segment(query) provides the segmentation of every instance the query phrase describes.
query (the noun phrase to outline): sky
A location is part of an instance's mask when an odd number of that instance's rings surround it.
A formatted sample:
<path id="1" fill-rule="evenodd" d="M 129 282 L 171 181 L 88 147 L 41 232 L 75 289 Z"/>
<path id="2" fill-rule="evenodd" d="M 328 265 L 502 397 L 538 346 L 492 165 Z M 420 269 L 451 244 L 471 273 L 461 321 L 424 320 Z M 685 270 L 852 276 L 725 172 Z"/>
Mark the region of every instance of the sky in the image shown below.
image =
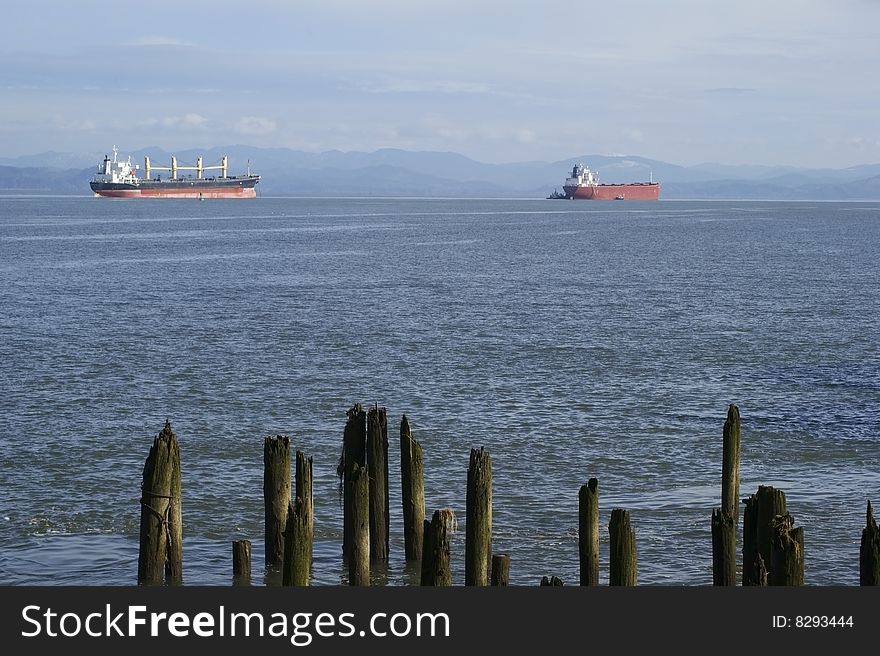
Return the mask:
<path id="1" fill-rule="evenodd" d="M 555 161 L 584 154 L 633 154 L 687 166 L 707 162 L 841 168 L 880 161 L 880 0 L 616 0 L 609 2 L 566 0 L 241 0 L 237 2 L 192 0 L 129 2 L 28 0 L 5 5 L 0 30 L 0 157 L 45 152 L 103 152 L 116 143 L 124 151 L 156 146 L 169 151 L 238 144 L 314 151 L 372 151 L 383 147 L 457 152 L 483 162 Z"/>

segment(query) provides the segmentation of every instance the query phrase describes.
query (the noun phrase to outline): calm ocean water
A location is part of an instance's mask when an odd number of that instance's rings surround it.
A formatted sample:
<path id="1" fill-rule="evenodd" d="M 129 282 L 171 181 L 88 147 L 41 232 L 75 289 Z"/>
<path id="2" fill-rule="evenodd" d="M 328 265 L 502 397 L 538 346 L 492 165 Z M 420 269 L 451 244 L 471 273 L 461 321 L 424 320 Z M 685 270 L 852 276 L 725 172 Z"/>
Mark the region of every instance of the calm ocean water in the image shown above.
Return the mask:
<path id="1" fill-rule="evenodd" d="M 710 513 L 720 502 L 721 431 L 729 403 L 738 403 L 742 416 L 742 497 L 769 483 L 784 490 L 797 525 L 804 526 L 808 585 L 857 585 L 859 543 L 867 500 L 880 501 L 880 204 L 722 202 L 592 203 L 511 200 L 273 199 L 205 202 L 3 197 L 0 208 L 0 584 L 133 584 L 136 578 L 140 475 L 150 444 L 168 417 L 181 443 L 184 495 L 184 577 L 187 584 L 229 585 L 232 539 L 253 540 L 255 584 L 278 580 L 263 570 L 262 440 L 282 432 L 315 460 L 315 584 L 343 582 L 341 508 L 335 471 L 347 408 L 357 402 L 388 407 L 392 482 L 392 559 L 378 578 L 394 584 L 411 583 L 415 574 L 403 561 L 397 430 L 401 414 L 407 414 L 425 451 L 427 509 L 454 508 L 461 528 L 452 541 L 454 578 L 463 584 L 465 484 L 469 450 L 484 445 L 492 455 L 494 478 L 494 550 L 511 554 L 511 584 L 534 585 L 546 573 L 577 583 L 577 492 L 588 477 L 598 477 L 603 531 L 601 579 L 607 581 L 607 525 L 612 507 L 629 508 L 636 533 L 641 584 L 711 585 Z"/>

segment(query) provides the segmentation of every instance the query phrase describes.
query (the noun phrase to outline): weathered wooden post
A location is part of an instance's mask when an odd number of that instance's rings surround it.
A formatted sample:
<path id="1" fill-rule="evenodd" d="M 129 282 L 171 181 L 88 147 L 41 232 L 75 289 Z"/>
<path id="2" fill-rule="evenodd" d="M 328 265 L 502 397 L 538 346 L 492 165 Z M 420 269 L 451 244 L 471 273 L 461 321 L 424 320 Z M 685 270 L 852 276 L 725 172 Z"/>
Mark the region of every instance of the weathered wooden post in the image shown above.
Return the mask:
<path id="1" fill-rule="evenodd" d="M 492 558 L 491 575 L 491 586 L 509 586 L 509 579 L 510 557 L 506 554 L 493 554 Z"/>
<path id="2" fill-rule="evenodd" d="M 421 559 L 425 516 L 424 481 L 422 447 L 412 436 L 410 425 L 406 415 L 402 416 L 400 428 L 401 469 L 405 559 L 409 561 L 415 561 Z"/>
<path id="3" fill-rule="evenodd" d="M 291 474 L 290 437 L 282 435 L 275 435 L 264 438 L 264 505 L 265 527 L 265 564 L 269 567 L 279 567 L 283 564 L 284 544 L 284 533 L 288 510 L 291 498 Z"/>
<path id="4" fill-rule="evenodd" d="M 721 511 L 732 518 L 735 526 L 738 522 L 739 486 L 740 446 L 740 415 L 737 405 L 730 404 L 723 428 L 722 473 L 722 496 Z"/>
<path id="5" fill-rule="evenodd" d="M 738 522 L 740 439 L 740 418 L 738 406 L 731 404 L 723 428 L 722 465 L 721 486 L 722 490 L 720 511 L 713 510 L 711 522 L 713 554 L 713 586 L 731 586 L 736 584 L 736 526 Z"/>
<path id="6" fill-rule="evenodd" d="M 860 548 L 860 586 L 880 586 L 880 532 L 874 517 L 871 502 L 867 501 L 866 526 L 862 532 Z"/>
<path id="7" fill-rule="evenodd" d="M 142 480 L 139 557 L 138 564 L 138 583 L 147 585 L 161 584 L 166 580 L 170 583 L 179 583 L 182 579 L 181 480 L 179 446 L 176 436 L 172 430 L 170 421 L 166 420 L 164 427 L 154 440 L 144 466 Z"/>
<path id="8" fill-rule="evenodd" d="M 389 553 L 389 489 L 387 419 L 386 409 L 377 404 L 369 409 L 367 416 L 367 463 L 369 475 L 370 539 L 370 558 L 375 561 L 387 561 Z"/>
<path id="9" fill-rule="evenodd" d="M 794 519 L 788 512 L 786 514 L 775 517 L 771 524 L 771 566 L 769 572 L 769 584 L 773 586 L 804 586 L 804 554 L 803 527 L 794 528 Z"/>
<path id="10" fill-rule="evenodd" d="M 758 550 L 768 571 L 768 576 L 772 581 L 773 575 L 773 561 L 771 556 L 772 542 L 774 530 L 773 523 L 776 517 L 787 514 L 786 497 L 783 491 L 770 486 L 759 486 L 756 494 L 757 500 L 757 540 Z"/>
<path id="11" fill-rule="evenodd" d="M 349 583 L 353 586 L 370 586 L 370 549 L 369 526 L 369 477 L 367 468 L 355 462 L 346 474 L 346 483 L 350 482 L 351 501 L 348 505 L 349 514 L 350 544 L 346 560 L 348 568 Z"/>
<path id="12" fill-rule="evenodd" d="M 179 448 L 173 454 L 173 463 L 171 483 L 171 493 L 168 529 L 169 536 L 168 549 L 168 557 L 166 561 L 166 581 L 170 583 L 181 583 L 183 578 L 182 565 L 182 483 L 180 457 Z M 171 429 L 170 423 L 166 422 L 169 432 Z"/>
<path id="13" fill-rule="evenodd" d="M 344 431 L 342 457 L 337 471 L 343 479 L 343 553 L 347 563 L 353 537 L 352 520 L 354 511 L 355 496 L 352 486 L 352 471 L 356 465 L 366 471 L 366 414 L 360 404 L 356 404 L 347 411 L 347 419 Z"/>
<path id="14" fill-rule="evenodd" d="M 637 556 L 635 534 L 630 524 L 629 511 L 622 509 L 613 509 L 609 525 L 610 539 L 610 550 L 609 557 L 610 563 L 609 586 L 637 586 Z"/>
<path id="15" fill-rule="evenodd" d="M 247 540 L 238 540 L 232 542 L 232 555 L 233 573 L 234 583 L 242 585 L 246 585 L 250 583 L 251 575 L 251 542 Z"/>
<path id="16" fill-rule="evenodd" d="M 423 531 L 423 553 L 421 557 L 421 586 L 452 586 L 452 577 L 450 563 L 450 543 L 449 536 L 454 519 L 449 509 L 435 511 L 431 520 L 424 520 Z"/>
<path id="17" fill-rule="evenodd" d="M 579 542 L 580 582 L 582 586 L 599 584 L 599 521 L 598 482 L 597 478 L 591 478 L 586 485 L 581 486 L 579 493 Z"/>
<path id="18" fill-rule="evenodd" d="M 736 577 L 735 526 L 734 519 L 723 510 L 713 509 L 711 520 L 712 549 L 713 561 L 713 586 L 736 586 Z"/>
<path id="19" fill-rule="evenodd" d="M 467 479 L 465 553 L 465 586 L 488 586 L 491 563 L 492 497 L 492 480 L 491 459 L 488 451 L 482 447 L 470 451 L 470 462 Z"/>
<path id="20" fill-rule="evenodd" d="M 282 586 L 308 586 L 310 581 L 313 545 L 313 513 L 312 480 L 313 465 L 312 458 L 306 458 L 302 451 L 297 450 L 296 457 L 295 497 L 289 506 L 285 532 L 284 563 L 282 577 Z"/>
<path id="21" fill-rule="evenodd" d="M 757 558 L 759 554 L 767 573 L 768 580 L 772 579 L 773 564 L 771 558 L 772 523 L 776 516 L 787 514 L 785 493 L 770 486 L 759 486 L 757 492 L 745 500 L 745 509 L 743 519 L 743 585 L 760 585 L 760 572 L 757 568 Z"/>

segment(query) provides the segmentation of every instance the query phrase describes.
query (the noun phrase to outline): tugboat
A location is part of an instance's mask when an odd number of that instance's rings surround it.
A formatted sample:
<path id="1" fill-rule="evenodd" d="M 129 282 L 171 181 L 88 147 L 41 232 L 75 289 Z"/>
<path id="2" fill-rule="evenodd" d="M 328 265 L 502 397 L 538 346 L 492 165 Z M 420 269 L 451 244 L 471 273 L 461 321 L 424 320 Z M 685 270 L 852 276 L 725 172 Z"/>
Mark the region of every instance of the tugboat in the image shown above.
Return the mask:
<path id="1" fill-rule="evenodd" d="M 567 199 L 568 197 L 565 193 L 561 192 L 560 192 L 556 189 L 554 189 L 554 190 L 550 195 L 545 198 L 550 199 Z"/>

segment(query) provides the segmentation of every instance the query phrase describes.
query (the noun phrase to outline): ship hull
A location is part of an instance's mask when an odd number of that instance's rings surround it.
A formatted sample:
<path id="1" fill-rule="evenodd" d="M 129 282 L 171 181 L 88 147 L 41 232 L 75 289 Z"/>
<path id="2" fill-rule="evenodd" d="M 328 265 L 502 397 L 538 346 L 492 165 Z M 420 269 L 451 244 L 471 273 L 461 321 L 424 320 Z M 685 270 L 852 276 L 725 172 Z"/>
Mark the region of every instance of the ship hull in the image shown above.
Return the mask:
<path id="1" fill-rule="evenodd" d="M 259 180 L 259 176 L 241 176 L 241 177 L 206 180 L 172 180 L 164 181 L 152 180 L 133 183 L 119 183 L 92 181 L 89 185 L 96 196 L 115 198 L 202 198 L 206 199 L 229 198 L 256 198 L 255 186 Z"/>
<path id="2" fill-rule="evenodd" d="M 597 200 L 626 200 L 641 201 L 658 200 L 660 192 L 660 183 L 646 183 L 612 184 L 584 185 L 572 186 L 563 186 L 564 194 L 570 199 Z"/>

